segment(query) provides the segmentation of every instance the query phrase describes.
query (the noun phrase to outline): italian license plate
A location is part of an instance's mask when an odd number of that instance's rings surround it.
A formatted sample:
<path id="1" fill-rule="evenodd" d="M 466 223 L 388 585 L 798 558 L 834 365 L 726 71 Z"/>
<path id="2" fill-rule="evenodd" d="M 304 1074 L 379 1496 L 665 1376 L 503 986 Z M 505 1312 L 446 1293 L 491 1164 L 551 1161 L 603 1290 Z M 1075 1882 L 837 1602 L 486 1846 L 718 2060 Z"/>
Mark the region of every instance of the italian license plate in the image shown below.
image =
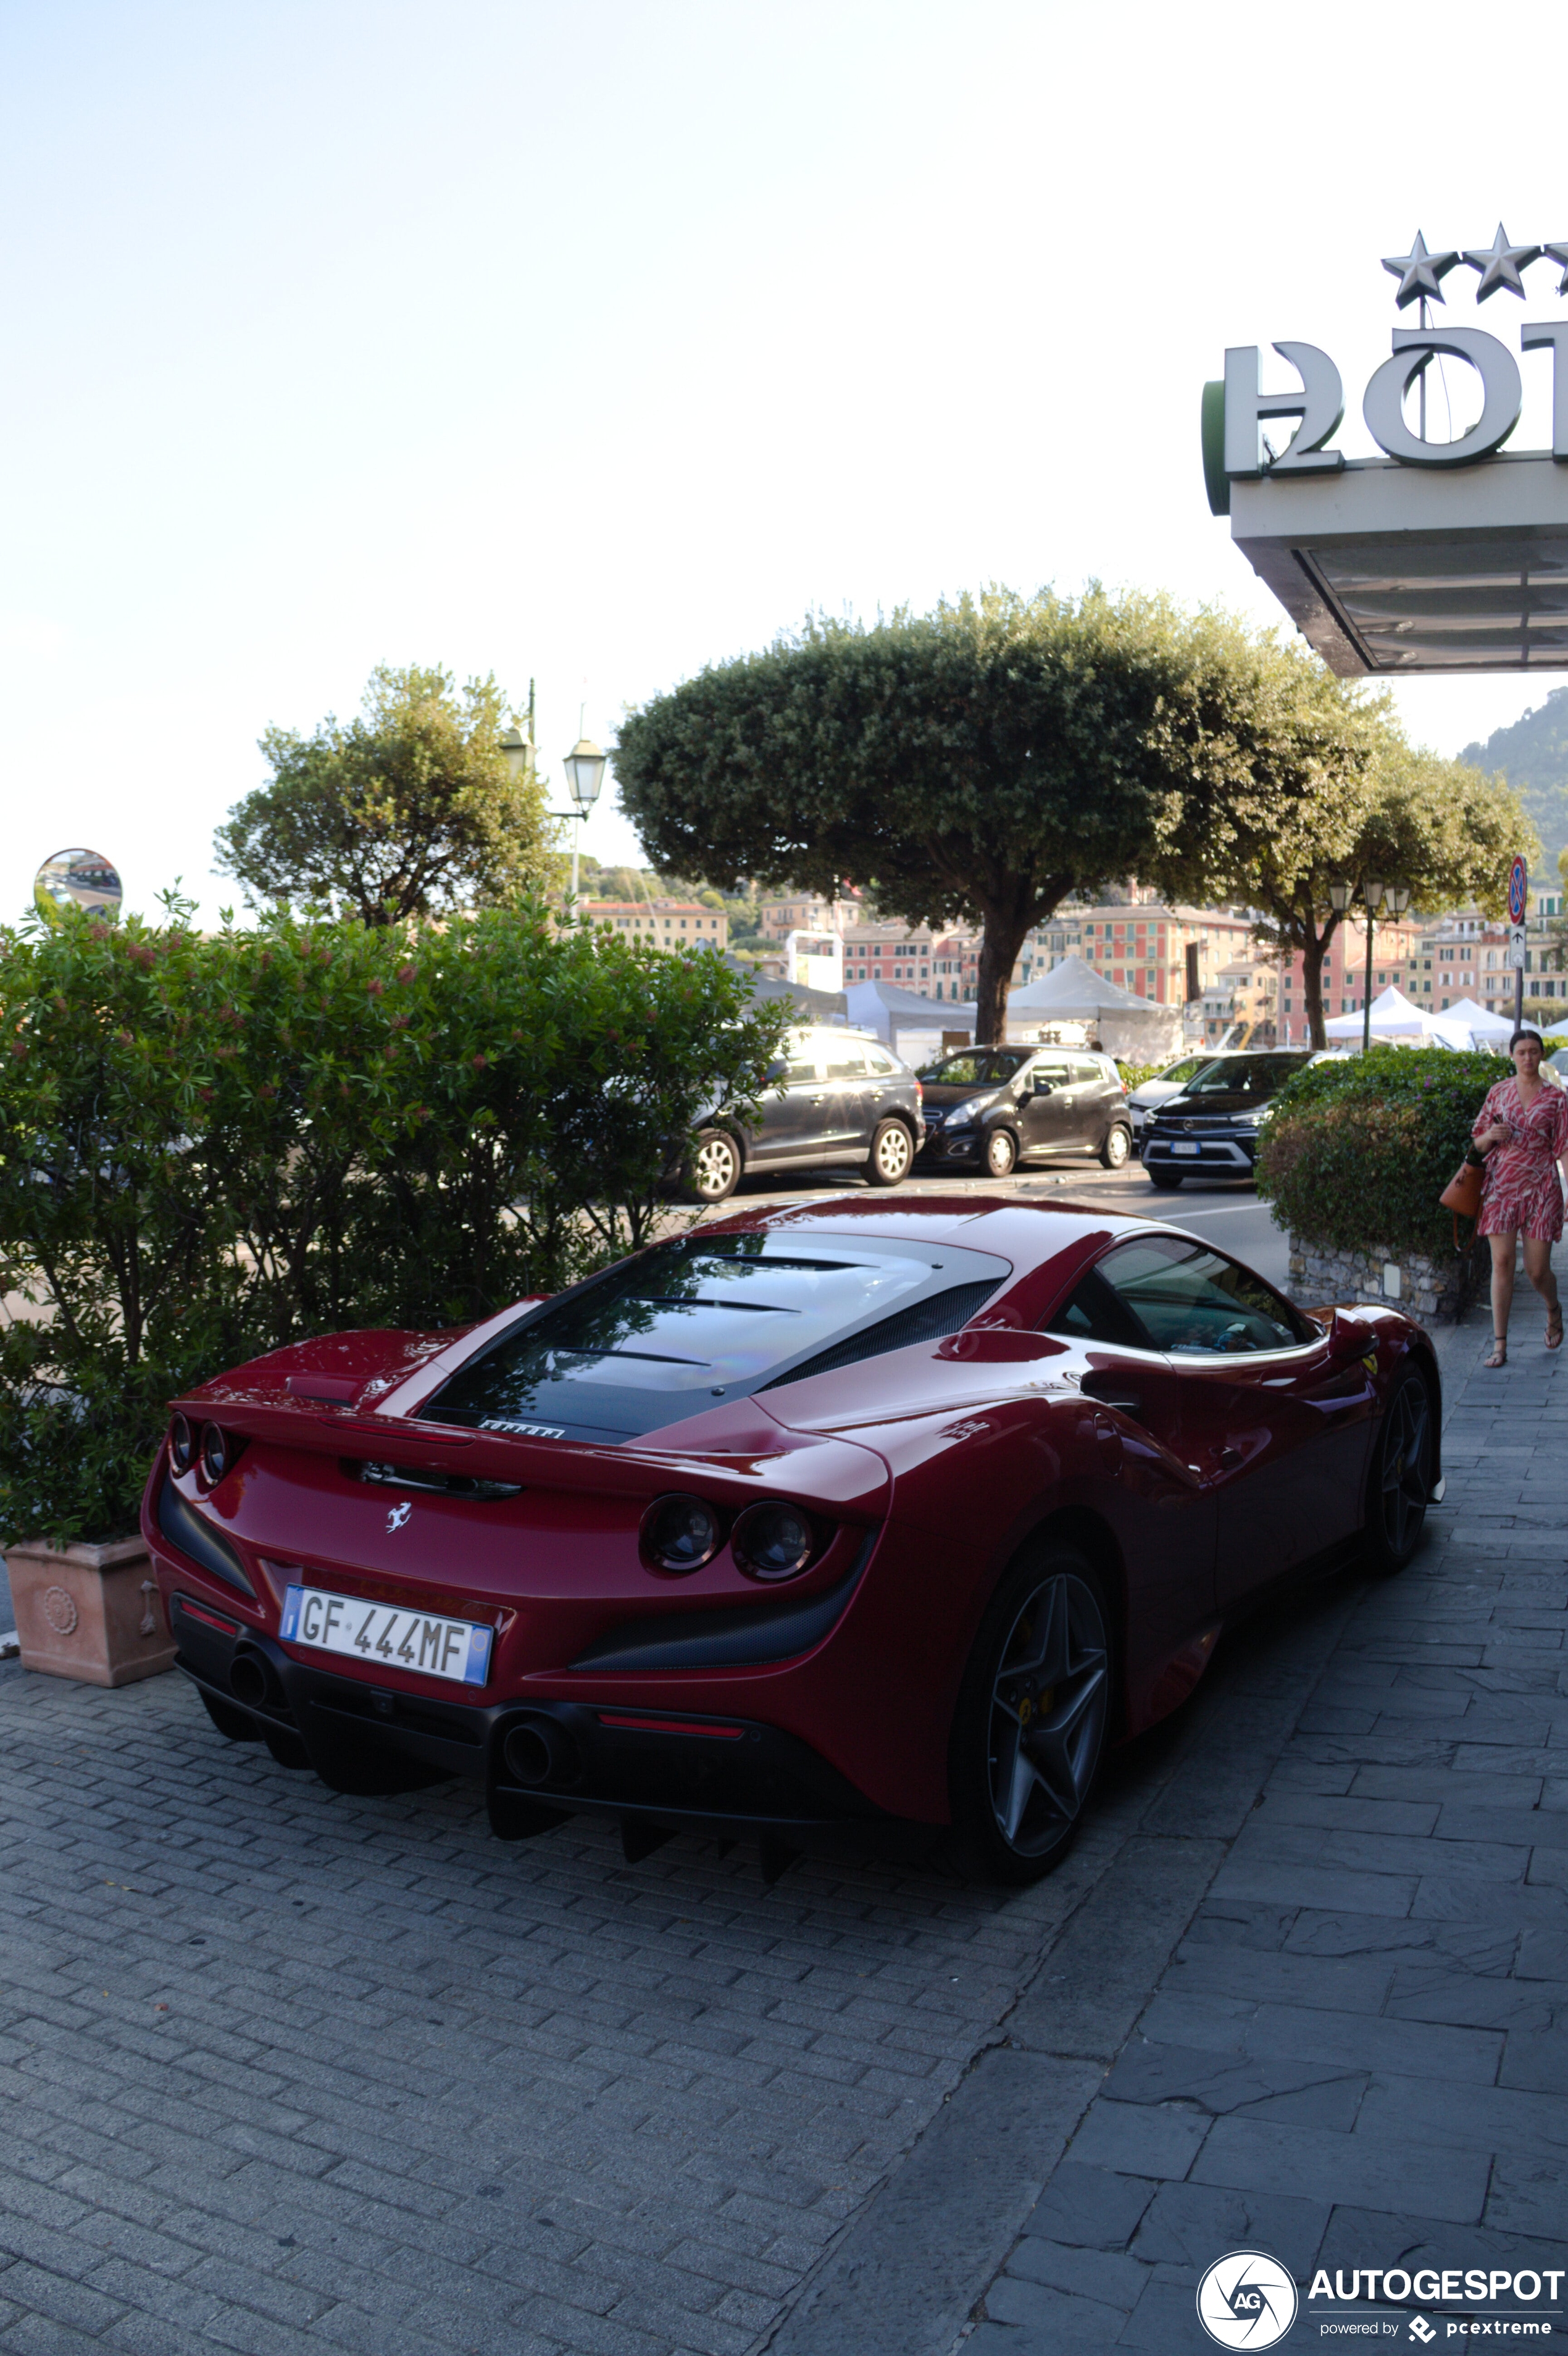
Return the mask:
<path id="1" fill-rule="evenodd" d="M 382 1668 L 403 1668 L 456 1682 L 484 1686 L 487 1678 L 494 1632 L 489 1626 L 410 1611 L 304 1586 L 291 1586 L 286 1590 L 280 1635 L 283 1643 L 336 1653 Z"/>
<path id="2" fill-rule="evenodd" d="M 1174 1155 L 1190 1156 L 1197 1157 L 1201 1150 L 1196 1142 L 1173 1142 L 1170 1150 Z"/>

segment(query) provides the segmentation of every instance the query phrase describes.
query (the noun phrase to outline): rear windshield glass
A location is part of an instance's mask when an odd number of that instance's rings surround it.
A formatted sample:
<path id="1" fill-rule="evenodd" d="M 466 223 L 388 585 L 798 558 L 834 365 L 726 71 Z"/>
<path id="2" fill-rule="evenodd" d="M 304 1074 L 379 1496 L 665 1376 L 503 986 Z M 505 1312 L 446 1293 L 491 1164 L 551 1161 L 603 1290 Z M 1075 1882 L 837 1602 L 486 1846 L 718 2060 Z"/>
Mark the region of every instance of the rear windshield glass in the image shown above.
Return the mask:
<path id="1" fill-rule="evenodd" d="M 1193 1097 L 1215 1093 L 1237 1094 L 1265 1098 L 1275 1092 L 1307 1059 L 1304 1055 L 1238 1054 L 1225 1056 L 1204 1066 L 1187 1083 L 1186 1093 Z"/>
<path id="2" fill-rule="evenodd" d="M 654 1248 L 527 1315 L 452 1378 L 421 1410 L 421 1418 L 484 1429 L 596 1440 L 624 1440 L 703 1411 L 714 1404 L 887 1348 L 957 1329 L 1010 1270 L 1008 1262 L 971 1249 L 817 1235 L 799 1243 L 779 1234 L 705 1236 L 699 1233 Z"/>

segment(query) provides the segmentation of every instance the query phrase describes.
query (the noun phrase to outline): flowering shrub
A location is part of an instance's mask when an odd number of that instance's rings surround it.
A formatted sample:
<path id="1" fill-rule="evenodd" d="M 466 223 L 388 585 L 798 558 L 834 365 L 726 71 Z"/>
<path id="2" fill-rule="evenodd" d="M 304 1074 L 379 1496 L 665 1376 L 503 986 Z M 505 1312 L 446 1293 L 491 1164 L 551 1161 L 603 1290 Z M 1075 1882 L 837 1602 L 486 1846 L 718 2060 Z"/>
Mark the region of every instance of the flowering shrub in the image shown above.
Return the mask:
<path id="1" fill-rule="evenodd" d="M 0 937 L 0 1290 L 24 1305 L 0 1333 L 0 1535 L 104 1537 L 133 1528 L 140 1485 L 171 1394 L 237 1360 L 307 1334 L 354 1325 L 437 1326 L 475 1319 L 529 1291 L 552 1290 L 645 1239 L 660 1212 L 669 1152 L 709 1103 L 755 1104 L 785 1015 L 749 1009 L 745 983 L 714 954 L 667 957 L 601 929 L 556 934 L 538 906 L 487 911 L 419 931 L 285 920 L 202 938 L 176 903 L 166 926 L 108 926 L 75 915 Z"/>
<path id="2" fill-rule="evenodd" d="M 1506 1059 L 1488 1055 L 1381 1047 L 1364 1055 L 1307 1065 L 1277 1094 L 1260 1143 L 1257 1187 L 1292 1234 L 1319 1247 L 1353 1250 L 1376 1247 L 1438 1258 L 1453 1250 L 1453 1216 L 1437 1200 L 1463 1158 L 1474 1120 L 1488 1088 L 1509 1072 Z"/>

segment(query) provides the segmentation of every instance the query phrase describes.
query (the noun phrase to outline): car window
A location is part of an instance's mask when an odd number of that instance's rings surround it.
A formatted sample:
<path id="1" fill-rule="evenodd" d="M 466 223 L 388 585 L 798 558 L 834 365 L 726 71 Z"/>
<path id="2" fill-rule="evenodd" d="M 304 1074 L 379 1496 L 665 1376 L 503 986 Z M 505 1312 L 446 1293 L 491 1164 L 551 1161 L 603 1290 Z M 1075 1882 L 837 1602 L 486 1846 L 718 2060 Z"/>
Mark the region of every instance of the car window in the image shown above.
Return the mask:
<path id="1" fill-rule="evenodd" d="M 1136 1319 L 1154 1347 L 1177 1355 L 1243 1353 L 1286 1348 L 1318 1338 L 1317 1330 L 1254 1272 L 1200 1245 L 1176 1237 L 1146 1237 L 1115 1248 L 1098 1264 L 1098 1273 Z"/>
<path id="2" fill-rule="evenodd" d="M 1049 1320 L 1048 1331 L 1080 1341 L 1147 1348 L 1150 1343 L 1120 1297 L 1096 1270 L 1091 1270 L 1081 1281 L 1068 1300 Z"/>
<path id="3" fill-rule="evenodd" d="M 872 1047 L 868 1054 L 869 1071 L 880 1076 L 895 1074 L 901 1067 L 892 1058 L 878 1049 Z"/>
<path id="4" fill-rule="evenodd" d="M 644 1250 L 531 1312 L 461 1366 L 421 1411 L 427 1419 L 503 1432 L 541 1425 L 562 1436 L 618 1440 L 674 1422 L 820 1365 L 823 1354 L 876 1327 L 880 1348 L 944 1333 L 964 1323 L 1009 1271 L 1007 1260 L 968 1248 L 882 1238 L 814 1237 L 805 1247 L 788 1235 L 698 1232 Z"/>
<path id="5" fill-rule="evenodd" d="M 1035 1093 L 1041 1093 L 1048 1087 L 1054 1089 L 1070 1084 L 1072 1076 L 1071 1067 L 1065 1059 L 1051 1059 L 1042 1057 L 1033 1067 L 1030 1079 Z"/>
<path id="6" fill-rule="evenodd" d="M 818 1066 L 816 1057 L 807 1055 L 799 1057 L 786 1064 L 782 1074 L 782 1079 L 785 1085 L 808 1083 L 816 1080 L 818 1076 Z"/>
<path id="7" fill-rule="evenodd" d="M 1238 1053 L 1203 1066 L 1189 1083 L 1187 1093 L 1194 1097 L 1213 1093 L 1239 1094 L 1262 1099 L 1273 1095 L 1292 1075 L 1302 1068 L 1305 1058 L 1299 1055 L 1265 1054 L 1251 1055 Z"/>
<path id="8" fill-rule="evenodd" d="M 827 1054 L 825 1065 L 825 1077 L 829 1080 L 864 1076 L 868 1067 L 868 1059 L 864 1049 L 856 1043 L 842 1043 L 835 1042 Z"/>
<path id="9" fill-rule="evenodd" d="M 1091 1059 L 1074 1059 L 1072 1068 L 1073 1081 L 1079 1084 L 1102 1082 L 1106 1076 L 1103 1068 L 1099 1063 Z"/>
<path id="10" fill-rule="evenodd" d="M 1000 1083 L 1015 1076 L 1029 1059 L 1029 1051 L 976 1050 L 958 1052 L 920 1070 L 922 1078 L 940 1084 L 965 1086 Z"/>
<path id="11" fill-rule="evenodd" d="M 1169 1066 L 1157 1076 L 1161 1083 L 1179 1083 L 1190 1079 L 1212 1059 L 1197 1056 L 1189 1056 Z"/>

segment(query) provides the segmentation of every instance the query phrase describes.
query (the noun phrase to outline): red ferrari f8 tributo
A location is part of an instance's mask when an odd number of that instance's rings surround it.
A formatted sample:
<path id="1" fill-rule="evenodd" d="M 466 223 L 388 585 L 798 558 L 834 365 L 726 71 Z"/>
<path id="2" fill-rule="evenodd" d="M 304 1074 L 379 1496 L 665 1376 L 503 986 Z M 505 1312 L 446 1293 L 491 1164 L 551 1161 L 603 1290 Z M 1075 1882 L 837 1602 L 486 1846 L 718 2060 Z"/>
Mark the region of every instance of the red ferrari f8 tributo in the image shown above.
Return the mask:
<path id="1" fill-rule="evenodd" d="M 350 1333 L 274 1352 L 177 1400 L 142 1513 L 180 1660 L 219 1731 L 348 1791 L 404 1790 L 457 1773 L 482 1783 L 494 1831 L 515 1839 L 587 1810 L 615 1817 L 634 1858 L 681 1829 L 759 1837 L 769 1877 L 802 1848 L 954 1839 L 974 1869 L 1017 1882 L 1048 1870 L 1074 1837 L 1107 1743 L 1144 1730 L 1190 1692 L 1225 1624 L 1274 1584 L 1362 1555 L 1390 1572 L 1410 1558 L 1437 1483 L 1438 1369 L 1422 1329 L 1392 1309 L 1362 1305 L 1305 1314 L 1243 1265 L 1175 1228 L 1066 1205 L 850 1198 L 745 1213 L 650 1247 L 553 1298 L 520 1304 L 460 1333 Z"/>

